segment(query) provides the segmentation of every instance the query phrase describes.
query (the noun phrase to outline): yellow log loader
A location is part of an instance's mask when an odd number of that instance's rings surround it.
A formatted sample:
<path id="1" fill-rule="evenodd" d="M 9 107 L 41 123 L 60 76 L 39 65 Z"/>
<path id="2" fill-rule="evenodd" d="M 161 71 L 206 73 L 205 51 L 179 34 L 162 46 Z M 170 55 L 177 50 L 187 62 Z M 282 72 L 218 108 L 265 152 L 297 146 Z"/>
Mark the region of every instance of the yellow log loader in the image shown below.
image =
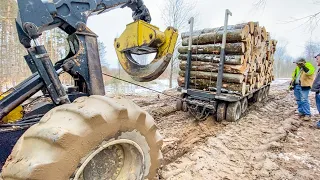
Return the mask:
<path id="1" fill-rule="evenodd" d="M 162 159 L 161 149 L 162 143 L 162 138 L 151 116 L 131 101 L 123 98 L 112 98 L 106 96 L 98 49 L 97 35 L 87 27 L 87 21 L 90 16 L 104 13 L 117 8 L 132 8 L 134 23 L 129 24 L 123 34 L 113 42 L 122 68 L 136 81 L 145 82 L 151 81 L 159 77 L 167 67 L 171 59 L 178 35 L 177 30 L 169 26 L 163 33 L 156 27 L 150 24 L 151 18 L 149 11 L 142 0 L 17 0 L 18 6 L 18 15 L 16 21 L 17 30 L 20 42 L 27 49 L 27 54 L 24 58 L 32 73 L 30 77 L 9 91 L 0 95 L 0 161 L 1 177 L 5 180 L 70 180 L 141 179 L 154 179 Z M 37 41 L 43 32 L 55 28 L 59 28 L 68 34 L 69 54 L 63 59 L 53 64 L 44 46 Z M 135 60 L 133 55 L 142 55 L 156 53 L 156 57 L 150 64 L 142 65 Z M 67 73 L 74 79 L 74 86 L 65 88 L 58 77 L 63 73 Z M 26 104 L 37 92 L 42 92 L 46 100 Z"/>

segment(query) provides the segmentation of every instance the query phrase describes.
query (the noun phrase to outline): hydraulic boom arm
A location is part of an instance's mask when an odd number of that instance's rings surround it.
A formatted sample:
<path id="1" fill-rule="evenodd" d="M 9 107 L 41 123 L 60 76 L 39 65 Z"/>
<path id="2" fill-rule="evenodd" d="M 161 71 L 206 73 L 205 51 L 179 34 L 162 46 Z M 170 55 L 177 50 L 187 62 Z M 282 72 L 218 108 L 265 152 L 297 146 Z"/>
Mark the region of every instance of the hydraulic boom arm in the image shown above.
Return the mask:
<path id="1" fill-rule="evenodd" d="M 120 63 L 124 69 L 133 79 L 144 82 L 154 80 L 162 74 L 168 65 L 172 57 L 178 34 L 174 28 L 168 27 L 164 33 L 160 31 L 157 27 L 150 25 L 151 17 L 149 11 L 144 4 L 143 0 L 17 0 L 19 10 L 16 22 L 19 40 L 27 50 L 28 54 L 25 59 L 33 75 L 20 84 L 9 94 L 0 101 L 0 122 L 10 112 L 37 92 L 41 90 L 50 96 L 55 106 L 72 102 L 75 98 L 86 95 L 105 95 L 105 92 L 98 49 L 97 35 L 90 30 L 86 25 L 87 21 L 90 16 L 107 12 L 113 9 L 129 7 L 133 12 L 132 16 L 135 22 L 128 25 L 126 30 L 119 38 L 115 40 L 115 47 Z M 53 65 L 44 45 L 40 45 L 37 40 L 43 32 L 55 28 L 60 28 L 68 34 L 69 54 L 63 59 Z M 58 76 L 64 71 L 73 77 L 75 86 L 67 91 L 63 87 Z M 132 55 L 150 54 L 156 53 L 155 59 L 149 64 L 145 65 L 141 65 L 134 59 Z M 32 40 L 35 42 L 33 48 L 31 45 Z"/>
<path id="2" fill-rule="evenodd" d="M 149 11 L 144 4 L 143 0 L 18 0 L 19 12 L 17 19 L 17 26 L 20 42 L 27 48 L 31 47 L 31 40 L 39 37 L 43 31 L 49 30 L 58 27 L 70 35 L 77 31 L 83 31 L 86 26 L 87 20 L 89 16 L 102 13 L 107 12 L 113 9 L 128 7 L 132 9 L 133 13 L 133 20 L 142 20 L 149 23 L 151 22 L 151 17 Z"/>

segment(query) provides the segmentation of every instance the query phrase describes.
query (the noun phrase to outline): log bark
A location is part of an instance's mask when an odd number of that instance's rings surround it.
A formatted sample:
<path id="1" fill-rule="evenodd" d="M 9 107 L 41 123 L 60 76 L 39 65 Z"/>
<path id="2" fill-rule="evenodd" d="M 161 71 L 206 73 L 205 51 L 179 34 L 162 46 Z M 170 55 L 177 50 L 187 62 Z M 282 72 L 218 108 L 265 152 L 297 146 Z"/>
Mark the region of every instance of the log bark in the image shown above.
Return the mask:
<path id="1" fill-rule="evenodd" d="M 191 79 L 206 79 L 214 81 L 218 80 L 217 79 L 218 73 L 212 72 L 195 71 L 191 71 Z M 245 76 L 242 74 L 237 74 L 223 73 L 223 82 L 233 83 L 237 83 L 239 84 L 244 82 Z M 182 77 L 186 76 L 185 75 L 185 71 L 179 71 L 179 75 Z"/>
<path id="2" fill-rule="evenodd" d="M 201 89 L 201 90 L 205 89 L 209 89 L 209 87 L 216 87 L 216 82 L 214 81 L 210 81 L 206 79 L 191 79 L 190 82 L 191 87 L 196 87 L 196 89 Z M 240 93 L 238 94 L 245 95 L 246 93 L 246 84 L 244 83 L 239 84 L 231 83 L 224 83 L 226 82 L 222 83 L 222 88 L 226 89 L 230 91 L 234 91 Z M 178 77 L 178 85 L 183 88 L 185 80 L 184 77 L 180 77 L 182 76 Z"/>
<path id="3" fill-rule="evenodd" d="M 250 85 L 248 84 L 246 84 L 246 94 L 250 92 Z"/>
<path id="4" fill-rule="evenodd" d="M 261 33 L 262 41 L 266 41 L 268 39 L 268 35 L 265 27 L 262 27 L 261 29 Z"/>
<path id="5" fill-rule="evenodd" d="M 259 46 L 259 43 L 261 43 L 261 29 L 258 25 L 257 27 L 255 27 L 254 31 L 254 35 L 253 33 L 255 40 L 254 41 L 254 45 L 257 46 Z"/>
<path id="6" fill-rule="evenodd" d="M 250 32 L 249 30 L 250 34 L 252 34 L 254 33 L 255 22 L 248 22 L 249 28 Z"/>
<path id="7" fill-rule="evenodd" d="M 244 43 L 245 43 L 247 53 L 249 50 L 251 53 L 252 47 L 253 49 L 252 43 L 252 39 L 250 38 L 252 38 L 250 34 L 246 39 Z"/>
<path id="8" fill-rule="evenodd" d="M 193 32 L 193 36 L 198 36 L 202 34 L 210 33 L 214 33 L 217 32 L 222 31 L 224 30 L 224 26 L 220 26 L 222 27 L 214 28 L 208 28 L 200 30 L 197 30 Z M 246 23 L 242 23 L 244 24 L 229 25 L 227 28 L 228 31 L 232 31 L 237 29 L 241 29 L 246 32 L 247 35 L 250 32 L 250 28 L 248 24 Z M 190 36 L 190 32 L 185 32 L 181 34 L 181 38 L 184 39 L 189 37 Z"/>
<path id="9" fill-rule="evenodd" d="M 208 44 L 210 45 L 206 45 L 192 46 L 192 53 L 197 54 L 215 54 L 219 55 L 221 50 L 221 44 Z M 226 55 L 244 55 L 245 53 L 245 44 L 243 43 L 227 43 L 225 49 Z M 178 47 L 178 52 L 182 54 L 187 54 L 188 52 L 188 46 Z"/>
<path id="10" fill-rule="evenodd" d="M 266 41 L 270 41 L 271 39 L 270 32 L 267 32 L 267 37 Z"/>
<path id="11" fill-rule="evenodd" d="M 265 71 L 265 66 L 261 64 L 259 64 L 257 68 L 256 72 L 261 73 Z"/>
<path id="12" fill-rule="evenodd" d="M 195 54 L 191 56 L 192 61 L 210 62 L 215 63 L 219 63 L 220 61 L 220 55 L 208 54 Z M 243 55 L 226 55 L 225 58 L 225 64 L 234 65 L 240 65 L 247 61 L 245 56 Z M 187 54 L 180 54 L 178 58 L 181 60 L 187 60 Z"/>
<path id="13" fill-rule="evenodd" d="M 222 43 L 223 35 L 223 31 L 219 31 L 217 32 L 209 33 L 198 35 L 192 37 L 192 41 L 193 45 L 197 45 L 212 44 Z M 240 29 L 234 29 L 236 30 L 232 30 L 228 31 L 227 36 L 227 43 L 246 42 L 249 34 L 247 31 L 248 30 Z M 185 38 L 183 39 L 182 40 L 182 45 L 184 46 L 188 46 L 189 42 L 189 38 Z"/>
<path id="14" fill-rule="evenodd" d="M 255 84 L 251 84 L 253 85 L 250 85 L 250 92 L 254 90 L 255 86 Z"/>
<path id="15" fill-rule="evenodd" d="M 254 81 L 252 80 L 254 80 L 254 76 L 253 73 L 248 73 L 247 80 L 246 82 L 248 82 L 246 83 L 252 85 Z"/>
<path id="16" fill-rule="evenodd" d="M 204 62 L 198 61 L 193 61 L 191 64 L 191 70 L 193 71 L 197 71 L 214 72 L 218 72 L 219 64 L 219 63 Z M 224 67 L 224 73 L 239 74 L 243 74 L 248 71 L 247 65 L 246 64 L 240 65 L 229 65 L 225 64 Z M 186 69 L 187 62 L 185 61 L 180 61 L 180 70 L 181 70 L 185 71 Z"/>

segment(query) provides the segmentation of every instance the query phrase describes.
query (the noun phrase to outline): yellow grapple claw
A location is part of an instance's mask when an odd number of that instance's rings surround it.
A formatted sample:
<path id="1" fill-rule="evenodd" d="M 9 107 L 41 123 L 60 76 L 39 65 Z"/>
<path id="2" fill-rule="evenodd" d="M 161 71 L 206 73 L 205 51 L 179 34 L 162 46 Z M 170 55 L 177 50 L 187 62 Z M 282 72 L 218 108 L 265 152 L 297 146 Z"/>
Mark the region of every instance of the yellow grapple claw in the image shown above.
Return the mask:
<path id="1" fill-rule="evenodd" d="M 135 80 L 141 82 L 146 82 L 151 81 L 159 77 L 165 70 L 170 62 L 174 52 L 178 36 L 177 30 L 169 26 L 164 32 L 160 32 L 159 28 L 152 25 L 141 20 L 140 20 L 129 24 L 128 24 L 125 30 L 120 37 L 116 39 L 114 44 L 119 61 L 124 70 Z M 155 59 L 153 59 L 151 63 L 146 65 L 141 65 L 133 58 L 132 54 L 138 55 L 151 54 L 156 53 Z"/>

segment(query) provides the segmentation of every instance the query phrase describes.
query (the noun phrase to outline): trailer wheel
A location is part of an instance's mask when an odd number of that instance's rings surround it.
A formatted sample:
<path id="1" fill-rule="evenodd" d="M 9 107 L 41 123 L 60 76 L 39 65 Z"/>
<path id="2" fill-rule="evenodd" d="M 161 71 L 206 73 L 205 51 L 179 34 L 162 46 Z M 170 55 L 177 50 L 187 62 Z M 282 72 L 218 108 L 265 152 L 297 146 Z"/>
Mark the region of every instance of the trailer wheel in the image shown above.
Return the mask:
<path id="1" fill-rule="evenodd" d="M 253 103 L 257 102 L 261 102 L 262 100 L 263 94 L 262 90 L 258 90 L 258 91 L 254 93 L 252 100 Z"/>
<path id="2" fill-rule="evenodd" d="M 227 105 L 225 102 L 220 102 L 217 107 L 217 115 L 216 120 L 217 122 L 221 122 L 226 119 L 226 115 Z"/>
<path id="3" fill-rule="evenodd" d="M 236 101 L 238 102 L 230 103 L 228 104 L 226 116 L 226 120 L 230 122 L 234 122 L 240 119 L 242 111 L 241 109 L 241 105 L 240 101 Z"/>
<path id="4" fill-rule="evenodd" d="M 177 111 L 181 111 L 182 109 L 182 104 L 183 104 L 182 100 L 177 100 L 176 105 L 176 107 Z"/>
<path id="5" fill-rule="evenodd" d="M 246 111 L 248 107 L 248 101 L 247 97 L 246 97 L 242 99 L 241 102 L 241 107 L 242 113 L 243 115 Z"/>
<path id="6" fill-rule="evenodd" d="M 188 112 L 188 107 L 187 102 L 183 102 L 182 105 L 182 111 L 184 112 Z"/>
<path id="7" fill-rule="evenodd" d="M 267 94 L 267 87 L 263 88 L 263 100 L 265 100 L 266 99 L 268 95 Z"/>
<path id="8" fill-rule="evenodd" d="M 269 95 L 270 89 L 270 85 L 266 87 L 267 91 L 266 95 L 267 94 L 268 97 Z"/>

